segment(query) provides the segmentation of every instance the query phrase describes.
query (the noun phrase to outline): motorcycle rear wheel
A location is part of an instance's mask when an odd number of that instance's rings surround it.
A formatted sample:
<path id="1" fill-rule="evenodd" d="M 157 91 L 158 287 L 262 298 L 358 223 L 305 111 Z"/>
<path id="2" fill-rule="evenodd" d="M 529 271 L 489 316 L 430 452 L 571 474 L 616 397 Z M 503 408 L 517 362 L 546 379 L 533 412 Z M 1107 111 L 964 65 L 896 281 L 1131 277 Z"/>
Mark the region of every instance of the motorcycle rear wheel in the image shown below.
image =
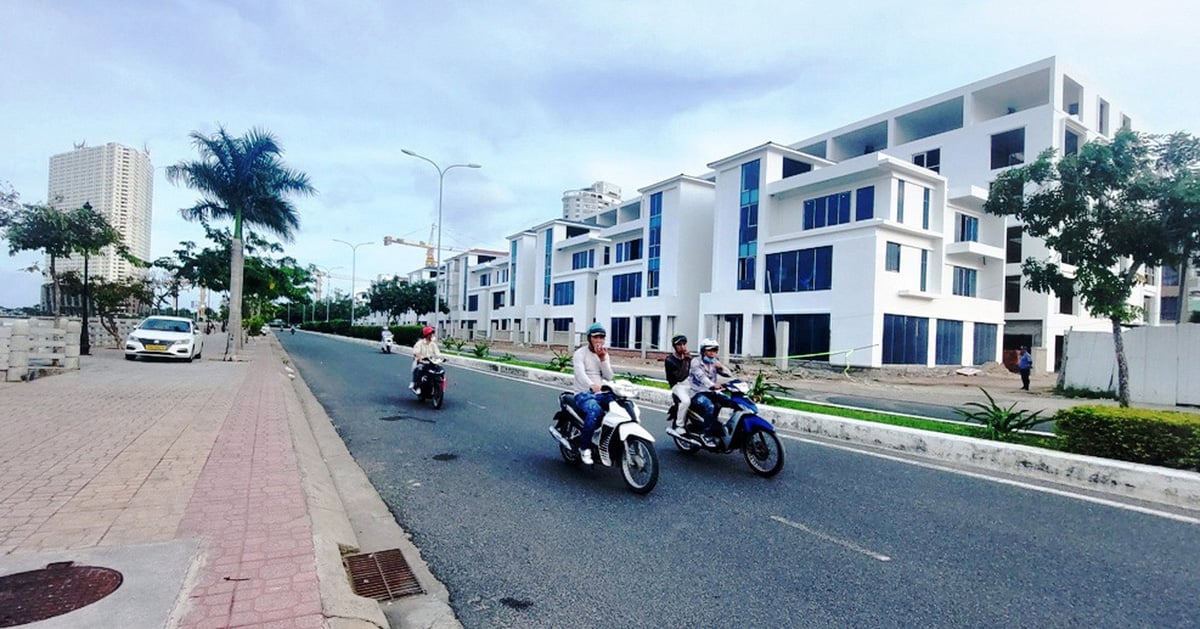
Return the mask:
<path id="1" fill-rule="evenodd" d="M 444 392 L 440 386 L 434 386 L 431 394 L 432 404 L 434 409 L 439 409 L 442 407 L 444 399 Z"/>
<path id="2" fill-rule="evenodd" d="M 658 456 L 653 444 L 641 438 L 631 437 L 626 440 L 621 459 L 621 468 L 624 480 L 629 488 L 634 492 L 640 494 L 645 494 L 651 491 L 657 483 L 659 472 Z"/>
<path id="3" fill-rule="evenodd" d="M 561 455 L 565 462 L 572 465 L 579 465 L 581 462 L 578 451 L 560 444 L 559 445 Z"/>
<path id="4" fill-rule="evenodd" d="M 699 451 L 701 447 L 690 441 L 673 436 L 672 436 L 675 446 L 681 451 L 688 454 L 693 454 Z"/>
<path id="5" fill-rule="evenodd" d="M 778 437 L 772 432 L 766 430 L 756 429 L 749 434 L 742 446 L 742 452 L 747 463 L 756 474 L 765 477 L 772 477 L 782 470 L 785 456 L 783 447 Z"/>

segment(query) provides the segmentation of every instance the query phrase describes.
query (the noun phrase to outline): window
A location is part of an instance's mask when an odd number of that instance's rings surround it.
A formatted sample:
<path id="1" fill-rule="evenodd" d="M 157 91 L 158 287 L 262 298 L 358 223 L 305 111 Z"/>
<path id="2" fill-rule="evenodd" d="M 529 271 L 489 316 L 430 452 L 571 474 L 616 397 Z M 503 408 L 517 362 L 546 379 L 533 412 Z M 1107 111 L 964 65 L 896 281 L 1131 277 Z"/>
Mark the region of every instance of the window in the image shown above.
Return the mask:
<path id="1" fill-rule="evenodd" d="M 555 283 L 553 287 L 553 305 L 557 306 L 564 305 L 570 305 L 574 304 L 574 295 L 575 281 L 567 281 L 563 282 Z"/>
<path id="2" fill-rule="evenodd" d="M 478 295 L 470 295 L 467 299 L 467 311 L 472 312 L 478 311 Z"/>
<path id="3" fill-rule="evenodd" d="M 518 251 L 517 246 L 517 242 L 514 240 L 510 242 L 510 256 L 509 269 L 512 271 L 509 277 L 509 303 L 515 303 L 515 292 L 517 261 L 517 257 Z M 501 305 L 503 305 L 503 299 L 501 298 Z"/>
<path id="4" fill-rule="evenodd" d="M 493 300 L 493 309 L 498 309 L 504 306 L 504 291 L 499 291 L 492 294 Z"/>
<path id="5" fill-rule="evenodd" d="M 921 252 L 920 280 L 919 289 L 922 293 L 927 291 L 928 263 L 928 259 L 929 251 L 923 249 Z"/>
<path id="6" fill-rule="evenodd" d="M 1005 309 L 1005 313 L 1015 313 L 1020 311 L 1021 276 L 1018 275 L 1014 276 L 1007 276 L 1005 280 L 1005 291 L 1004 295 Z"/>
<path id="7" fill-rule="evenodd" d="M 963 321 L 937 319 L 935 364 L 942 365 L 957 365 L 962 364 Z"/>
<path id="8" fill-rule="evenodd" d="M 544 277 L 544 287 L 543 304 L 551 304 L 552 255 L 553 251 L 553 230 L 548 228 L 545 232 Z"/>
<path id="9" fill-rule="evenodd" d="M 627 274 L 617 275 L 613 276 L 613 283 L 612 302 L 627 302 L 633 299 L 641 296 L 641 274 L 636 272 Z"/>
<path id="10" fill-rule="evenodd" d="M 574 270 L 590 268 L 594 268 L 594 259 L 595 249 L 590 249 L 588 250 L 574 253 L 572 257 L 572 269 Z"/>
<path id="11" fill-rule="evenodd" d="M 886 242 L 885 265 L 885 271 L 900 272 L 900 267 L 901 248 L 898 243 L 890 242 Z"/>
<path id="12" fill-rule="evenodd" d="M 952 293 L 959 296 L 976 297 L 976 292 L 977 270 L 954 266 L 953 268 L 953 288 Z"/>
<path id="13" fill-rule="evenodd" d="M 928 342 L 928 319 L 924 318 L 900 315 L 884 314 L 883 328 L 882 359 L 883 364 L 927 364 Z"/>
<path id="14" fill-rule="evenodd" d="M 803 229 L 811 229 L 836 225 L 850 222 L 850 192 L 846 191 L 814 199 L 804 201 Z"/>
<path id="15" fill-rule="evenodd" d="M 812 165 L 808 163 L 799 161 L 784 157 L 782 168 L 782 179 L 812 171 Z"/>
<path id="16" fill-rule="evenodd" d="M 998 329 L 997 324 L 975 323 L 974 328 L 973 364 L 979 365 L 996 360 L 997 337 Z"/>
<path id="17" fill-rule="evenodd" d="M 486 273 L 479 276 L 479 287 L 485 287 L 490 286 L 491 282 L 491 275 Z"/>
<path id="18" fill-rule="evenodd" d="M 659 345 L 656 342 L 660 335 L 660 316 L 639 316 L 634 319 L 633 340 L 632 349 L 642 349 L 644 340 L 648 349 L 659 349 Z M 643 326 L 646 321 L 650 322 L 649 339 L 643 339 Z"/>
<path id="19" fill-rule="evenodd" d="M 931 193 L 931 189 L 927 188 L 923 188 L 923 203 L 922 226 L 923 229 L 929 229 L 930 217 Z"/>
<path id="20" fill-rule="evenodd" d="M 796 250 L 766 255 L 766 277 L 768 291 L 773 293 L 802 292 L 831 289 L 832 246 Z"/>
<path id="21" fill-rule="evenodd" d="M 570 330 L 570 326 L 573 321 L 573 319 L 569 317 L 557 318 L 552 319 L 552 329 L 556 332 L 566 332 Z"/>
<path id="22" fill-rule="evenodd" d="M 1024 163 L 1025 131 L 1023 127 L 991 136 L 991 168 L 996 169 Z"/>
<path id="23" fill-rule="evenodd" d="M 626 317 L 611 318 L 611 330 L 609 338 L 609 342 L 612 347 L 626 348 L 630 348 L 630 318 Z"/>
<path id="24" fill-rule="evenodd" d="M 602 264 L 606 265 L 610 264 L 610 247 L 606 245 L 603 249 Z"/>
<path id="25" fill-rule="evenodd" d="M 1019 263 L 1023 261 L 1022 244 L 1022 234 L 1023 230 L 1021 226 L 1007 227 L 1006 236 L 1006 263 Z"/>
<path id="26" fill-rule="evenodd" d="M 1064 155 L 1072 155 L 1078 153 L 1080 136 L 1076 133 L 1069 129 L 1065 133 L 1063 149 Z"/>
<path id="27" fill-rule="evenodd" d="M 1059 302 L 1059 314 L 1075 314 L 1074 309 L 1074 297 L 1075 295 L 1073 287 L 1072 287 L 1062 292 L 1055 291 Z"/>
<path id="28" fill-rule="evenodd" d="M 874 186 L 869 186 L 856 190 L 855 213 L 855 220 L 867 220 L 873 218 L 874 194 Z"/>
<path id="29" fill-rule="evenodd" d="M 1109 103 L 1102 99 L 1100 99 L 1098 103 L 1098 130 L 1103 135 L 1108 135 L 1109 131 Z"/>
<path id="30" fill-rule="evenodd" d="M 639 238 L 616 244 L 616 263 L 641 259 L 642 255 L 642 246 L 643 240 Z"/>
<path id="31" fill-rule="evenodd" d="M 647 296 L 659 296 L 659 284 L 661 261 L 662 203 L 662 192 L 651 195 L 650 202 L 648 259 L 647 266 Z"/>
<path id="32" fill-rule="evenodd" d="M 897 222 L 902 223 L 904 222 L 904 207 L 905 183 L 902 179 L 897 182 Z"/>
<path id="33" fill-rule="evenodd" d="M 956 215 L 956 223 L 955 242 L 978 242 L 978 226 L 979 222 L 978 218 L 970 215 L 960 213 Z"/>
<path id="34" fill-rule="evenodd" d="M 760 166 L 759 159 L 743 164 L 741 168 L 741 187 L 739 213 L 737 290 L 752 290 L 756 288 L 755 273 L 755 262 L 757 254 L 757 223 L 759 192 Z"/>
<path id="35" fill-rule="evenodd" d="M 827 362 L 830 345 L 830 314 L 792 314 L 775 316 L 775 321 L 788 323 L 788 336 L 786 350 L 786 356 L 808 357 Z M 771 318 L 767 317 L 763 330 L 763 351 L 765 357 L 776 357 L 776 326 L 771 324 Z"/>
<path id="36" fill-rule="evenodd" d="M 922 153 L 918 153 L 913 156 L 913 163 L 931 170 L 936 173 L 940 173 L 940 149 L 932 149 Z"/>

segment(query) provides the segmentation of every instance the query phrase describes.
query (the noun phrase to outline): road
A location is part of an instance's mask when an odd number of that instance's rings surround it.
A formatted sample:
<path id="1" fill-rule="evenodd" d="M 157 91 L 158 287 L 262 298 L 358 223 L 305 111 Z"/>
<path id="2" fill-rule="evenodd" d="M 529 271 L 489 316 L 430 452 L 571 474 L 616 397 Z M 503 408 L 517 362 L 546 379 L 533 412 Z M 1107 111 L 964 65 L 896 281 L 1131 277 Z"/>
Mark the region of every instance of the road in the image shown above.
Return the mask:
<path id="1" fill-rule="evenodd" d="M 648 410 L 643 417 L 658 440 L 662 469 L 658 485 L 648 497 L 628 493 L 616 469 L 568 467 L 546 430 L 557 404 L 554 389 L 450 367 L 446 404 L 440 411 L 418 403 L 406 389 L 411 358 L 314 334 L 281 335 L 280 340 L 365 472 L 451 594 L 453 609 L 466 627 L 716 626 L 729 627 L 976 626 L 1185 627 L 1200 619 L 1199 525 L 793 439 L 784 440 L 788 458 L 784 472 L 769 480 L 751 474 L 740 456 L 682 455 L 664 438 L 662 413 Z"/>

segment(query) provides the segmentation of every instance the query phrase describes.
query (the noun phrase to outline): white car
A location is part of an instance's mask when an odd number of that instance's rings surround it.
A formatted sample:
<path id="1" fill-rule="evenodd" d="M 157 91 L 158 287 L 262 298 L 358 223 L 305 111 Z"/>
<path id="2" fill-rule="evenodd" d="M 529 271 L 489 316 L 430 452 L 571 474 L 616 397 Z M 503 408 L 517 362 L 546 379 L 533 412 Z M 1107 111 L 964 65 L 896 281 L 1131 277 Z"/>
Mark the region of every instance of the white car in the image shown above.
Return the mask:
<path id="1" fill-rule="evenodd" d="M 128 336 L 125 345 L 125 359 L 134 361 L 139 356 L 150 356 L 183 359 L 189 361 L 202 356 L 204 336 L 198 326 L 191 319 L 169 316 L 150 316 L 143 320 Z"/>

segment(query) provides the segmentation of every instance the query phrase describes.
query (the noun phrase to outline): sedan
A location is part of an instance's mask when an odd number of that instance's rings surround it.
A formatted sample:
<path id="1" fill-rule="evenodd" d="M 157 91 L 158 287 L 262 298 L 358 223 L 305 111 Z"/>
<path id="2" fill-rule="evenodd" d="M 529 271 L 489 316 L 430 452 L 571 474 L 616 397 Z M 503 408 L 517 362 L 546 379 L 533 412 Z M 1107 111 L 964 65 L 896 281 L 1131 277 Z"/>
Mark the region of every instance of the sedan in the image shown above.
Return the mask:
<path id="1" fill-rule="evenodd" d="M 204 337 L 199 329 L 190 319 L 170 316 L 152 316 L 143 320 L 128 336 L 125 345 L 125 359 L 134 360 L 139 356 L 150 356 L 183 359 L 190 362 L 195 358 L 200 358 L 202 354 Z"/>

